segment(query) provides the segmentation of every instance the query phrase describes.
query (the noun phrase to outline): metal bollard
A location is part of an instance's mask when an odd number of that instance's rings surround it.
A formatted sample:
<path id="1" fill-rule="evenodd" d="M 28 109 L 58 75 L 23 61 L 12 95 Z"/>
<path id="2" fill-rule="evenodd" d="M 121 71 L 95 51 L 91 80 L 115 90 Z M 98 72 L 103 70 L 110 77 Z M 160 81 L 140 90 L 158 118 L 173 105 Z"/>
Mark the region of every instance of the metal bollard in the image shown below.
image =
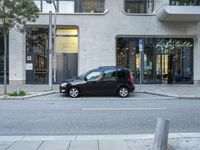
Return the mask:
<path id="1" fill-rule="evenodd" d="M 158 118 L 157 121 L 156 129 L 155 134 L 153 146 L 153 150 L 167 150 L 168 139 L 169 127 L 169 123 L 170 121 L 166 119 Z"/>
<path id="2" fill-rule="evenodd" d="M 20 87 L 18 86 L 17 85 L 16 90 L 17 95 L 19 95 L 20 91 Z"/>

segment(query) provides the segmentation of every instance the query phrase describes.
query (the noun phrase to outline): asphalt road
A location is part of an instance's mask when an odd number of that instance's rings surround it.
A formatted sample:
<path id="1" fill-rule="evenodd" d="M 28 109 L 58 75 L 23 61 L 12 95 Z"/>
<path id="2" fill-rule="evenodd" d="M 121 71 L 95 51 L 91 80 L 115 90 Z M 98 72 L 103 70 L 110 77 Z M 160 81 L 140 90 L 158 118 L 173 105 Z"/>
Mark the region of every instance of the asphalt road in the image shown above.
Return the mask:
<path id="1" fill-rule="evenodd" d="M 38 98 L 35 98 L 27 100 L 0 100 L 0 135 L 78 135 L 109 134 L 124 134 L 153 133 L 156 125 L 156 118 L 161 117 L 170 119 L 170 132 L 176 133 L 183 132 L 200 132 L 200 100 L 186 100 L 174 99 L 139 93 L 141 94 L 136 94 L 126 99 L 115 97 L 86 97 L 75 99 L 68 98 L 58 94 L 54 94 Z"/>

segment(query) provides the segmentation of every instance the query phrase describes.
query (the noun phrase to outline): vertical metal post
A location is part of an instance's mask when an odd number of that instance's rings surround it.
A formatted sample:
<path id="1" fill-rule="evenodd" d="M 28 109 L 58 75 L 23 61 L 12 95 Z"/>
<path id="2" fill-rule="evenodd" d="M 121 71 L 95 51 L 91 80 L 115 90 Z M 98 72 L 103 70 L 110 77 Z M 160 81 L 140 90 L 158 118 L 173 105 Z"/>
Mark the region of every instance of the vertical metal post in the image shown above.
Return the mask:
<path id="1" fill-rule="evenodd" d="M 169 129 L 169 120 L 160 118 L 158 118 L 157 121 L 156 129 L 155 134 L 153 146 L 153 150 L 167 150 L 168 137 Z"/>
<path id="2" fill-rule="evenodd" d="M 56 35 L 57 31 L 56 33 L 57 29 L 56 31 L 57 25 L 56 27 L 57 17 L 58 7 L 58 3 L 57 1 L 56 5 L 54 19 L 54 73 L 53 71 L 54 75 L 54 83 L 56 83 L 56 71 L 57 67 L 56 54 Z"/>
<path id="3" fill-rule="evenodd" d="M 139 39 L 139 45 L 140 59 L 140 89 L 141 91 L 142 77 L 142 52 L 144 48 L 144 44 L 143 39 Z"/>
<path id="4" fill-rule="evenodd" d="M 141 89 L 142 77 L 142 51 L 140 51 L 140 91 Z"/>
<path id="5" fill-rule="evenodd" d="M 49 90 L 52 90 L 52 11 L 49 11 Z"/>

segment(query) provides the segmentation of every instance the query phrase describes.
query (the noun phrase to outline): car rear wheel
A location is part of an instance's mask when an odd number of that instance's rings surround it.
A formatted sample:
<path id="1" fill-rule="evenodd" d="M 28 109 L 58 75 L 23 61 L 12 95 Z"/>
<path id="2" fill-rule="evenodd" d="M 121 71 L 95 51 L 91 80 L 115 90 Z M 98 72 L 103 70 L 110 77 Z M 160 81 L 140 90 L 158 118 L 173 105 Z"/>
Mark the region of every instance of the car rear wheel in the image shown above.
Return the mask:
<path id="1" fill-rule="evenodd" d="M 119 96 L 124 98 L 128 96 L 129 94 L 129 89 L 126 87 L 120 87 L 118 91 L 118 94 Z"/>
<path id="2" fill-rule="evenodd" d="M 68 93 L 70 97 L 71 97 L 75 98 L 79 96 L 80 92 L 78 88 L 74 87 L 73 87 L 69 89 L 69 93 Z"/>

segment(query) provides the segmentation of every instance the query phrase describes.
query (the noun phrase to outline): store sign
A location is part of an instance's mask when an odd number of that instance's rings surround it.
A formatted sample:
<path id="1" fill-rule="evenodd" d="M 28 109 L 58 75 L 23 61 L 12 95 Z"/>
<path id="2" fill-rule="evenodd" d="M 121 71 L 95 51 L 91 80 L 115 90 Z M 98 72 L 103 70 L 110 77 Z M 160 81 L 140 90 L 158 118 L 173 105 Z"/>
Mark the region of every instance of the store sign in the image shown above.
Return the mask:
<path id="1" fill-rule="evenodd" d="M 144 43 L 142 39 L 139 39 L 139 51 L 142 52 L 143 50 Z"/>
<path id="2" fill-rule="evenodd" d="M 33 70 L 33 64 L 31 63 L 26 63 L 26 70 Z"/>
<path id="3" fill-rule="evenodd" d="M 183 41 L 178 41 L 175 43 L 171 40 L 165 41 L 167 40 L 161 40 L 157 45 L 156 43 L 156 48 L 167 49 L 175 49 L 175 47 L 180 48 L 189 48 L 193 47 L 193 44 L 192 43 L 188 41 L 182 42 Z"/>
<path id="4" fill-rule="evenodd" d="M 27 61 L 31 61 L 32 59 L 32 57 L 31 56 L 27 56 Z"/>

